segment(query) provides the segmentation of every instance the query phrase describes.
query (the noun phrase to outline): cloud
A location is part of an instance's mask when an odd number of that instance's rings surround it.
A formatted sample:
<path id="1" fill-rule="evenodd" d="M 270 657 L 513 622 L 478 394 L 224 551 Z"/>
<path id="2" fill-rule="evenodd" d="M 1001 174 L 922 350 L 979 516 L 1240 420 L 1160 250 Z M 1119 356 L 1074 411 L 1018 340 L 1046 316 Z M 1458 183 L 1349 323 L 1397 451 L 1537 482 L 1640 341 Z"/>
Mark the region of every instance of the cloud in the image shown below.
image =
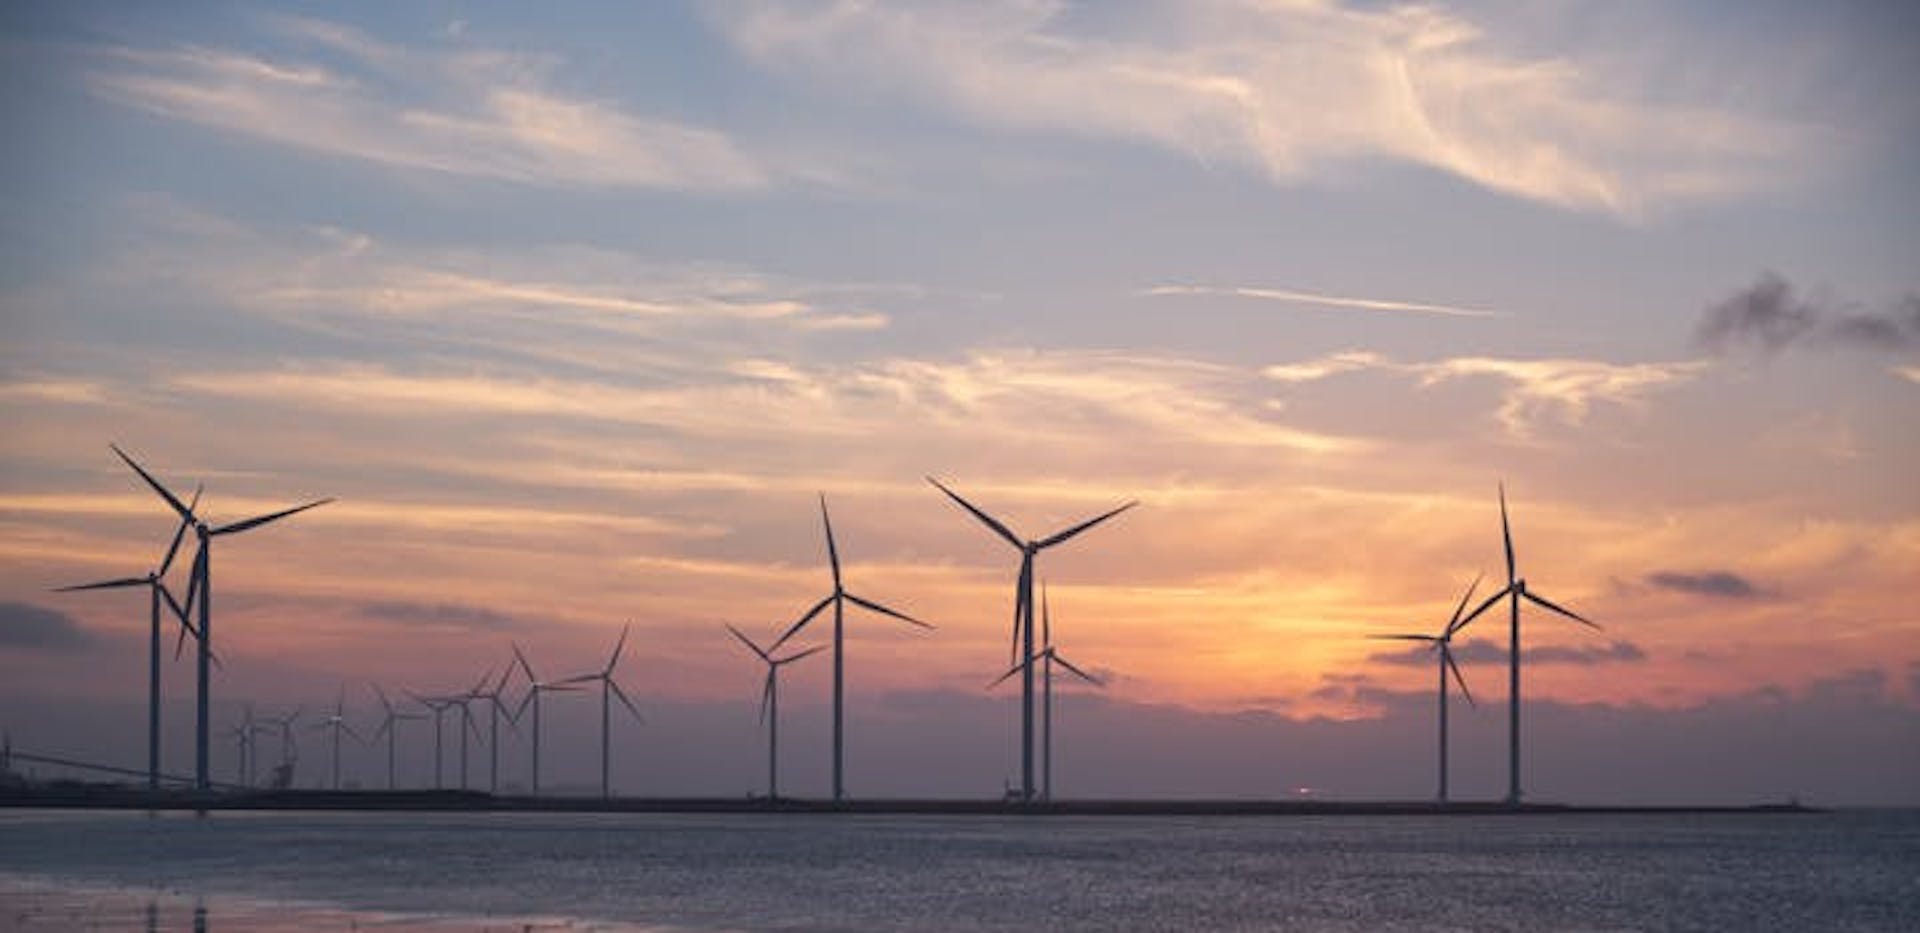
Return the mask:
<path id="1" fill-rule="evenodd" d="M 1785 179 L 1793 134 L 1769 120 L 1702 103 L 1614 66 L 1588 68 L 1573 60 L 1511 53 L 1468 18 L 1430 6 L 1350 6 L 1335 2 L 1251 3 L 1233 0 L 1154 1 L 1104 16 L 1051 0 L 992 0 L 964 5 L 762 2 L 721 5 L 709 13 L 741 53 L 768 68 L 825 75 L 873 92 L 930 101 L 988 126 L 1148 142 L 1201 160 L 1248 165 L 1279 181 L 1304 177 L 1339 162 L 1379 156 L 1430 167 L 1507 194 L 1570 208 L 1632 214 L 1659 203 L 1723 195 Z"/>
<path id="2" fill-rule="evenodd" d="M 1653 586 L 1693 595 L 1732 599 L 1754 599 L 1763 595 L 1762 591 L 1748 580 L 1732 572 L 1723 570 L 1692 573 L 1665 571 L 1652 573 L 1645 577 L 1646 582 Z"/>
<path id="3" fill-rule="evenodd" d="M 279 19 L 278 31 L 291 41 L 330 52 L 343 71 L 289 54 L 270 55 L 191 46 L 161 50 L 122 48 L 109 50 L 91 77 L 92 88 L 103 97 L 153 113 L 307 151 L 417 170 L 538 185 L 719 191 L 760 188 L 770 183 L 768 172 L 724 134 L 711 129 L 633 115 L 613 103 L 570 96 L 547 85 L 555 59 L 457 45 L 405 47 L 380 42 L 346 26 L 309 19 Z"/>
<path id="4" fill-rule="evenodd" d="M 366 603 L 359 608 L 359 614 L 370 619 L 441 628 L 490 631 L 507 631 L 523 627 L 524 621 L 517 616 L 482 607 L 445 603 L 389 602 Z"/>
<path id="5" fill-rule="evenodd" d="M 1920 352 L 1920 294 L 1908 294 L 1884 308 L 1863 312 L 1846 310 L 1827 299 L 1799 294 L 1785 278 L 1767 271 L 1752 284 L 1705 309 L 1695 328 L 1694 343 L 1716 354 L 1748 349 L 1771 354 L 1798 347 L 1885 352 L 1903 354 Z"/>
<path id="6" fill-rule="evenodd" d="M 1373 370 L 1416 376 L 1423 387 L 1459 379 L 1491 377 L 1507 383 L 1496 415 L 1512 436 L 1522 438 L 1532 435 L 1535 423 L 1550 417 L 1570 425 L 1581 424 L 1594 404 L 1635 405 L 1654 391 L 1688 381 L 1706 365 L 1698 362 L 1616 364 L 1603 361 L 1565 358 L 1511 359 L 1488 357 L 1458 357 L 1423 363 L 1400 363 L 1371 351 L 1346 351 L 1315 359 L 1266 367 L 1263 372 L 1269 379 L 1286 383 L 1306 383 L 1345 373 Z"/>
<path id="7" fill-rule="evenodd" d="M 0 602 L 0 646 L 19 648 L 69 651 L 89 648 L 95 643 L 95 638 L 77 623 L 71 616 L 59 611 L 21 602 Z"/>
<path id="8" fill-rule="evenodd" d="M 1448 305 L 1331 295 L 1277 288 L 1164 285 L 1147 289 L 1144 294 L 1150 296 L 1226 296 L 1258 299 L 1284 303 L 1385 312 L 1411 313 L 1463 317 L 1504 317 L 1505 312 Z"/>
<path id="9" fill-rule="evenodd" d="M 1637 645 L 1627 640 L 1616 640 L 1604 646 L 1571 646 L 1553 645 L 1522 649 L 1523 663 L 1580 666 L 1592 666 L 1614 663 L 1634 663 L 1647 660 L 1647 654 Z M 1507 664 L 1508 651 L 1494 640 L 1480 639 L 1463 641 L 1453 646 L 1452 653 L 1458 664 Z M 1372 654 L 1366 659 L 1371 662 L 1405 666 L 1430 666 L 1437 663 L 1437 657 L 1431 648 L 1421 643 L 1408 648 Z"/>

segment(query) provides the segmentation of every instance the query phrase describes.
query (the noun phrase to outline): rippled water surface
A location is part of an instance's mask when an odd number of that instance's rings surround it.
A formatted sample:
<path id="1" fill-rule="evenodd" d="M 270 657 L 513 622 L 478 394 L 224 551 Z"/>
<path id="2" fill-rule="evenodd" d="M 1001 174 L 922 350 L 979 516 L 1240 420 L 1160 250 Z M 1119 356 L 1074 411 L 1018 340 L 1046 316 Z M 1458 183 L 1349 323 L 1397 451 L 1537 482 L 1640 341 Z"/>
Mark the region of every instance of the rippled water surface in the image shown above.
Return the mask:
<path id="1" fill-rule="evenodd" d="M 675 816 L 556 814 L 167 814 L 0 810 L 0 929 L 328 929 L 454 930 L 467 929 L 1021 930 L 1038 928 L 1105 930 L 1544 930 L 1920 930 L 1920 812 L 1860 812 L 1802 815 L 1564 815 L 1420 817 L 917 817 L 818 815 Z"/>

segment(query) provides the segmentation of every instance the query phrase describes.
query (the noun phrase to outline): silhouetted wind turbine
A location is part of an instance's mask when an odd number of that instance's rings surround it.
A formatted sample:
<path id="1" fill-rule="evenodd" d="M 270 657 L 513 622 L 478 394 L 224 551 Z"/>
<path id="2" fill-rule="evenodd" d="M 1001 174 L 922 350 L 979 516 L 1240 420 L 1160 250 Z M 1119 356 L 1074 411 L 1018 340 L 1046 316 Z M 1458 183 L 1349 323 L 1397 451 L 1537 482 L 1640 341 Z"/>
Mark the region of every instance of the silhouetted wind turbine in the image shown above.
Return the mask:
<path id="1" fill-rule="evenodd" d="M 1515 557 L 1502 482 L 1499 490 L 1503 541 L 1508 582 L 1505 588 L 1489 597 L 1464 618 L 1454 630 L 1463 629 L 1483 612 L 1503 598 L 1510 599 L 1509 772 L 1509 789 L 1506 803 L 1516 806 L 1522 799 L 1520 775 L 1520 711 L 1521 682 L 1520 607 L 1523 599 L 1598 631 L 1600 626 L 1532 591 L 1525 580 L 1517 574 Z"/>
<path id="2" fill-rule="evenodd" d="M 781 658 L 776 658 L 761 648 L 736 628 L 729 624 L 726 628 L 767 666 L 759 710 L 760 721 L 767 726 L 769 746 L 768 759 L 768 800 L 778 800 L 778 696 L 777 689 L 779 668 L 824 650 L 826 645 L 815 646 Z"/>
<path id="3" fill-rule="evenodd" d="M 531 732 L 531 791 L 533 796 L 538 796 L 540 791 L 541 737 L 541 694 L 547 692 L 569 692 L 581 690 L 582 688 L 558 682 L 553 683 L 543 682 L 538 679 L 522 651 L 514 644 L 512 650 L 529 683 L 529 691 L 516 712 L 515 718 L 524 713 L 530 703 L 532 711 Z"/>
<path id="4" fill-rule="evenodd" d="M 194 527 L 198 543 L 186 605 L 190 613 L 198 598 L 199 623 L 196 634 L 199 650 L 197 669 L 196 750 L 196 789 L 204 793 L 212 789 L 208 766 L 209 737 L 210 669 L 212 663 L 211 628 L 212 619 L 211 548 L 213 538 L 246 531 L 333 501 L 325 498 L 289 508 L 218 526 L 211 526 L 197 516 L 193 509 L 181 501 L 116 445 L 110 445 L 111 449 L 149 485 L 183 520 Z"/>
<path id="5" fill-rule="evenodd" d="M 1065 542 L 1087 530 L 1137 505 L 1137 501 L 1132 501 L 1042 539 L 1022 540 L 1003 524 L 933 478 L 927 480 L 1022 554 L 1017 584 L 1013 626 L 1013 643 L 1010 660 L 1022 674 L 1022 800 L 1034 799 L 1034 740 L 1033 665 L 1020 662 L 1035 656 L 1033 583 L 1035 560 L 1039 552 Z"/>
<path id="6" fill-rule="evenodd" d="M 833 800 L 844 800 L 844 606 L 849 601 L 870 611 L 891 617 L 925 629 L 935 627 L 908 615 L 848 592 L 844 587 L 840 562 L 825 499 L 822 493 L 820 504 L 833 582 L 833 591 L 815 605 L 779 637 L 768 650 L 776 650 L 787 640 L 800 631 L 831 604 L 833 608 L 833 728 L 832 737 L 833 759 Z"/>
<path id="7" fill-rule="evenodd" d="M 1086 673 L 1059 654 L 1051 640 L 1050 631 L 1050 611 L 1047 603 L 1046 588 L 1042 583 L 1042 631 L 1043 649 L 1031 658 L 1016 665 L 989 685 L 989 690 L 1025 668 L 1030 668 L 1034 660 L 1041 661 L 1043 674 L 1043 727 L 1042 782 L 1041 799 L 1051 801 L 1051 766 L 1054 730 L 1053 725 L 1053 667 L 1056 663 L 1096 688 L 1105 686 L 1100 680 Z"/>
<path id="8" fill-rule="evenodd" d="M 1481 580 L 1478 576 L 1463 595 L 1452 616 L 1439 635 L 1412 634 L 1370 635 L 1373 639 L 1414 641 L 1428 644 L 1430 649 L 1436 651 L 1439 663 L 1438 705 L 1438 801 L 1445 804 L 1449 799 L 1448 731 L 1448 675 L 1450 670 L 1468 704 L 1475 704 L 1451 651 L 1451 640 L 1463 624 L 1462 613 Z"/>
<path id="9" fill-rule="evenodd" d="M 190 523 L 183 517 L 164 556 L 158 567 L 141 577 L 128 577 L 57 588 L 55 592 L 70 592 L 143 586 L 149 590 L 150 604 L 148 722 L 148 790 L 158 790 L 160 761 L 160 692 L 161 610 L 163 601 L 169 606 L 182 627 L 183 633 L 190 626 L 185 609 L 177 602 L 164 582 Z M 189 510 L 198 505 L 201 489 L 197 486 Z"/>
<path id="10" fill-rule="evenodd" d="M 504 667 L 498 680 L 488 689 L 485 680 L 470 693 L 471 699 L 487 701 L 489 711 L 489 794 L 498 793 L 499 753 L 499 727 L 501 716 L 505 713 L 511 730 L 517 721 L 515 713 L 506 709 L 502 697 L 502 693 L 514 667 L 511 662 Z"/>
<path id="11" fill-rule="evenodd" d="M 280 773 L 286 782 L 284 786 L 290 787 L 294 766 L 297 762 L 298 755 L 293 726 L 304 712 L 303 707 L 296 707 L 292 712 L 280 717 L 261 717 L 278 734 L 280 745 Z"/>
<path id="12" fill-rule="evenodd" d="M 384 692 L 376 683 L 371 685 L 383 708 L 383 718 L 380 726 L 373 736 L 373 740 L 377 741 L 384 734 L 387 739 L 388 752 L 387 763 L 388 789 L 393 790 L 396 786 L 395 772 L 397 733 L 396 724 L 401 721 L 412 720 L 425 720 L 425 716 L 418 714 L 400 712 L 393 706 Z"/>
<path id="13" fill-rule="evenodd" d="M 344 703 L 345 685 L 341 684 L 333 712 L 320 721 L 309 727 L 316 731 L 331 731 L 331 790 L 340 790 L 340 737 L 343 732 L 364 744 L 365 740 L 346 722 L 344 715 Z"/>
<path id="14" fill-rule="evenodd" d="M 443 717 L 446 710 L 455 705 L 442 697 L 425 697 L 408 690 L 407 693 L 413 700 L 431 711 L 434 724 L 434 790 L 443 789 Z"/>
<path id="15" fill-rule="evenodd" d="M 251 787 L 253 771 L 251 764 L 251 754 L 257 729 L 253 719 L 252 703 L 248 703 L 243 708 L 243 717 L 240 725 L 228 727 L 226 734 L 235 739 L 237 748 L 236 775 L 236 784 L 243 787 Z"/>
<path id="16" fill-rule="evenodd" d="M 563 679 L 560 683 L 567 685 L 583 684 L 598 681 L 602 686 L 602 723 L 601 736 L 602 754 L 601 771 L 603 800 L 610 797 L 610 699 L 616 696 L 638 723 L 644 723 L 644 718 L 612 676 L 618 663 L 630 629 L 630 625 L 624 627 L 606 666 L 600 670 Z"/>

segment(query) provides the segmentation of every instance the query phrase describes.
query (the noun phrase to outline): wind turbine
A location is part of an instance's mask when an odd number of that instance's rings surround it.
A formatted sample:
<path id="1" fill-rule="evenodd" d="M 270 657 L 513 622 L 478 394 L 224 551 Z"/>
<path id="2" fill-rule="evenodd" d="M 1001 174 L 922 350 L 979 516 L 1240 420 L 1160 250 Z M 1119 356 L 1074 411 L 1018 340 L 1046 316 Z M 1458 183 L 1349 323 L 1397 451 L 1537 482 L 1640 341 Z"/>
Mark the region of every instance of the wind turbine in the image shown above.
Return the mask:
<path id="1" fill-rule="evenodd" d="M 613 673 L 619 661 L 630 627 L 625 625 L 606 666 L 601 670 L 564 679 L 559 683 L 567 685 L 583 684 L 598 681 L 602 686 L 602 756 L 601 771 L 603 800 L 610 797 L 610 698 L 617 697 L 637 722 L 645 722 L 638 710 L 613 678 Z"/>
<path id="2" fill-rule="evenodd" d="M 828 646 L 818 645 L 784 657 L 776 658 L 760 647 L 729 623 L 726 628 L 767 666 L 761 697 L 760 721 L 768 726 L 768 800 L 778 801 L 778 698 L 777 689 L 779 668 L 824 650 Z"/>
<path id="3" fill-rule="evenodd" d="M 1410 634 L 1369 635 L 1374 639 L 1415 641 L 1428 644 L 1430 650 L 1436 650 L 1439 664 L 1438 679 L 1438 801 L 1444 805 L 1449 799 L 1448 732 L 1448 675 L 1450 670 L 1469 706 L 1476 705 L 1452 654 L 1451 639 L 1463 627 L 1462 612 L 1482 579 L 1476 578 L 1461 598 L 1448 623 L 1438 635 Z"/>
<path id="4" fill-rule="evenodd" d="M 1508 582 L 1505 588 L 1489 597 L 1464 618 L 1454 630 L 1463 629 L 1483 612 L 1504 598 L 1510 599 L 1509 770 L 1509 789 L 1506 801 L 1510 806 L 1520 804 L 1522 796 L 1520 777 L 1520 714 L 1521 678 L 1520 611 L 1522 599 L 1598 631 L 1599 625 L 1563 607 L 1532 591 L 1525 579 L 1518 575 L 1504 492 L 1503 482 L 1499 490 L 1503 541 Z"/>
<path id="5" fill-rule="evenodd" d="M 560 682 L 551 683 L 539 681 L 525 656 L 515 643 L 511 648 L 529 683 L 529 691 L 516 712 L 515 718 L 524 713 L 529 703 L 532 708 L 531 743 L 531 795 L 538 797 L 540 789 L 541 736 L 540 695 L 546 692 L 573 692 L 583 688 Z"/>
<path id="6" fill-rule="evenodd" d="M 833 591 L 815 605 L 777 639 L 769 650 L 775 650 L 800 631 L 830 605 L 834 608 L 833 649 L 833 799 L 837 802 L 845 799 L 844 780 L 844 607 L 849 601 L 870 611 L 891 617 L 925 629 L 933 626 L 897 611 L 849 592 L 844 587 L 841 565 L 825 499 L 822 493 L 820 504 L 833 582 Z"/>
<path id="7" fill-rule="evenodd" d="M 187 612 L 175 599 L 163 581 L 175 558 L 190 523 L 183 517 L 160 564 L 144 576 L 121 578 L 56 588 L 54 592 L 71 592 L 144 586 L 149 590 L 150 602 L 148 724 L 148 791 L 158 791 L 160 762 L 160 695 L 161 609 L 163 600 L 173 612 L 185 632 L 190 626 Z M 189 510 L 198 505 L 201 489 L 197 486 Z"/>
<path id="8" fill-rule="evenodd" d="M 400 721 L 426 719 L 423 715 L 397 711 L 378 684 L 372 686 L 384 710 L 382 723 L 372 737 L 376 741 L 384 734 L 387 739 L 388 760 L 387 765 L 388 789 L 392 790 L 396 788 L 395 771 L 397 732 L 396 723 Z"/>
<path id="9" fill-rule="evenodd" d="M 325 718 L 309 727 L 316 731 L 331 731 L 331 785 L 333 790 L 340 790 L 340 737 L 343 732 L 364 744 L 365 740 L 347 724 L 344 715 L 344 703 L 345 685 L 341 684 L 334 711 Z"/>
<path id="10" fill-rule="evenodd" d="M 443 713 L 453 705 L 444 698 L 436 697 L 425 697 L 408 690 L 408 696 L 431 711 L 434 725 L 434 790 L 443 789 Z"/>
<path id="11" fill-rule="evenodd" d="M 275 771 L 275 789 L 291 788 L 293 771 L 298 755 L 293 726 L 303 712 L 303 707 L 296 707 L 293 712 L 281 717 L 262 717 L 268 725 L 278 733 L 280 744 L 280 755 L 281 761 Z"/>
<path id="12" fill-rule="evenodd" d="M 1053 727 L 1053 668 L 1056 663 L 1068 671 L 1095 687 L 1105 687 L 1101 681 L 1085 672 L 1060 655 L 1050 639 L 1050 615 L 1044 582 L 1042 588 L 1042 623 L 1044 648 L 1040 652 L 1010 669 L 988 686 L 990 690 L 1024 668 L 1030 668 L 1035 659 L 1042 663 L 1043 677 L 1043 728 L 1042 783 L 1041 800 L 1051 801 L 1051 771 Z"/>
<path id="13" fill-rule="evenodd" d="M 244 705 L 243 718 L 239 725 L 228 727 L 225 733 L 235 739 L 237 755 L 235 784 L 242 787 L 251 787 L 252 783 L 251 753 L 257 728 L 253 720 L 252 703 Z"/>
<path id="14" fill-rule="evenodd" d="M 1033 665 L 1021 661 L 1035 656 L 1033 583 L 1035 559 L 1041 551 L 1065 542 L 1137 505 L 1137 501 L 1129 501 L 1116 508 L 1041 539 L 1023 541 L 1003 524 L 933 478 L 927 477 L 928 481 L 1021 553 L 1014 614 L 1011 660 L 1022 675 L 1022 800 L 1034 799 L 1034 740 Z"/>
<path id="15" fill-rule="evenodd" d="M 489 794 L 498 793 L 499 753 L 499 728 L 501 716 L 505 712 L 510 729 L 515 728 L 516 714 L 506 709 L 502 697 L 502 693 L 514 667 L 510 662 L 502 670 L 499 678 L 489 690 L 486 685 L 491 675 L 481 681 L 469 695 L 474 700 L 483 700 L 488 703 L 489 717 Z"/>
<path id="16" fill-rule="evenodd" d="M 246 531 L 333 501 L 328 497 L 289 508 L 218 526 L 212 526 L 197 516 L 193 508 L 184 503 L 115 444 L 110 448 L 149 485 L 195 531 L 198 547 L 193 565 L 186 606 L 190 614 L 197 596 L 199 619 L 196 635 L 198 646 L 196 728 L 196 789 L 203 793 L 210 791 L 211 783 L 208 767 L 209 731 L 212 601 L 211 568 L 211 546 L 214 538 Z"/>

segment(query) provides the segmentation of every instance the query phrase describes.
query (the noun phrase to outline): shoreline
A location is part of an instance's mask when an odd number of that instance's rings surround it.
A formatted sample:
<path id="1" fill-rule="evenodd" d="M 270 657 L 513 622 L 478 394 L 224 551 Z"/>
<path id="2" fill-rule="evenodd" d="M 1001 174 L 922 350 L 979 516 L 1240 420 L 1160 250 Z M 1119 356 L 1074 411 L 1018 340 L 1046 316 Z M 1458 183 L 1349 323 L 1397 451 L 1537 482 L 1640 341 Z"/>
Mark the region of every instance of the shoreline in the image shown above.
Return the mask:
<path id="1" fill-rule="evenodd" d="M 1512 805 L 1499 801 L 1369 801 L 1273 799 L 1075 799 L 1035 802 L 990 800 L 885 798 L 838 801 L 805 798 L 589 797 L 494 795 L 478 791 L 347 791 L 299 790 L 198 793 L 86 786 L 0 791 L 0 809 L 100 809 L 178 811 L 279 811 L 726 814 L 819 814 L 961 816 L 1387 816 L 1814 814 L 1827 811 L 1795 802 L 1739 805 L 1583 805 L 1541 802 Z"/>

